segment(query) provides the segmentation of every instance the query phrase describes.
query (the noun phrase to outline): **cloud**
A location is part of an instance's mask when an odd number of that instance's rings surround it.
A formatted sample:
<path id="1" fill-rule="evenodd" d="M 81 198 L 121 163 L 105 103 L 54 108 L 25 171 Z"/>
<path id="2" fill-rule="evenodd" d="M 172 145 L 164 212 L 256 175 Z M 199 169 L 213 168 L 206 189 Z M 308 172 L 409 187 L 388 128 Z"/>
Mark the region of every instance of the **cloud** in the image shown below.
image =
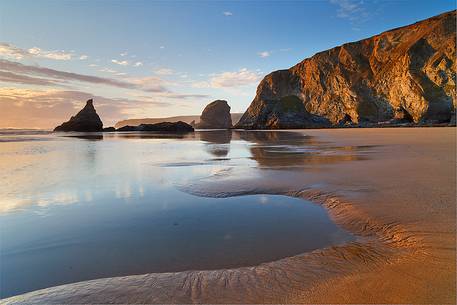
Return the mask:
<path id="1" fill-rule="evenodd" d="M 195 88 L 222 88 L 239 87 L 256 83 L 261 79 L 262 75 L 258 72 L 251 71 L 245 68 L 238 71 L 232 72 L 225 72 L 213 75 L 208 81 L 196 82 L 191 85 Z"/>
<path id="2" fill-rule="evenodd" d="M 168 75 L 172 75 L 174 74 L 174 70 L 173 69 L 165 68 L 161 68 L 154 71 L 154 73 L 158 75 L 164 75 L 162 76 Z"/>
<path id="3" fill-rule="evenodd" d="M 153 109 L 159 107 L 170 107 L 171 103 L 150 99 L 112 98 L 94 95 L 83 91 L 61 90 L 50 89 L 46 90 L 42 90 L 11 88 L 0 88 L 0 103 L 2 106 L 2 118 L 0 127 L 33 128 L 53 128 L 80 110 L 86 100 L 92 98 L 95 102 L 97 110 L 101 117 L 105 126 L 113 125 L 118 119 L 148 108 Z M 33 112 L 33 116 L 29 115 Z"/>
<path id="4" fill-rule="evenodd" d="M 101 72 L 112 73 L 112 74 L 117 73 L 117 71 L 113 69 L 108 68 L 104 67 L 106 68 L 102 68 L 97 71 Z"/>
<path id="5" fill-rule="evenodd" d="M 143 63 L 141 62 L 137 62 L 132 66 L 137 67 L 143 66 Z"/>
<path id="6" fill-rule="evenodd" d="M 165 48 L 165 46 L 161 46 L 158 48 L 163 49 Z"/>
<path id="7" fill-rule="evenodd" d="M 0 59 L 0 71 L 9 72 L 26 76 L 37 77 L 35 76 L 45 77 L 44 82 L 46 80 L 54 82 L 55 84 L 64 83 L 68 81 L 73 81 L 84 82 L 94 84 L 99 84 L 117 87 L 127 89 L 134 89 L 151 92 L 158 92 L 158 87 L 153 88 L 155 89 L 146 88 L 137 83 L 115 79 L 68 72 L 37 66 L 32 66 L 6 60 Z M 159 91 L 167 91 L 165 88 L 161 87 Z M 33 84 L 37 84 L 35 79 Z M 13 80 L 8 82 L 14 82 Z"/>
<path id="8" fill-rule="evenodd" d="M 171 93 L 164 93 L 162 94 L 158 95 L 166 98 L 177 99 L 206 99 L 210 97 L 209 95 L 203 94 L 189 94 Z"/>
<path id="9" fill-rule="evenodd" d="M 170 92 L 164 87 L 165 83 L 165 81 L 157 77 L 153 76 L 146 76 L 148 77 L 134 78 L 128 78 L 129 82 L 143 89 L 143 91 L 159 93 L 160 92 L 165 93 Z"/>
<path id="10" fill-rule="evenodd" d="M 130 63 L 129 62 L 125 60 L 121 61 L 114 59 L 112 59 L 111 62 L 119 65 L 126 66 Z"/>
<path id="11" fill-rule="evenodd" d="M 42 58 L 44 58 L 56 60 L 71 60 L 73 54 L 65 52 L 66 51 L 46 51 L 41 49 L 37 47 L 33 47 L 28 50 L 29 53 L 35 57 Z"/>
<path id="12" fill-rule="evenodd" d="M 196 82 L 192 83 L 192 87 L 197 88 L 210 88 L 211 86 L 209 82 L 207 81 L 198 81 L 200 82 Z"/>
<path id="13" fill-rule="evenodd" d="M 43 58 L 57 60 L 71 60 L 73 55 L 74 54 L 63 51 L 47 51 L 40 49 L 42 48 L 34 47 L 27 50 L 22 49 L 7 43 L 0 43 L 0 55 L 8 58 L 12 58 L 18 60 L 29 57 Z"/>
<path id="14" fill-rule="evenodd" d="M 56 50 L 52 51 L 44 50 L 38 47 L 33 47 L 26 50 L 4 42 L 0 42 L 0 56 L 2 56 L 10 59 L 21 60 L 25 58 L 42 58 L 63 61 L 72 60 L 75 56 L 74 51 L 68 52 L 63 51 L 65 50 Z M 86 59 L 89 57 L 86 55 L 82 55 L 76 58 L 82 59 Z"/>
<path id="15" fill-rule="evenodd" d="M 56 81 L 52 80 L 32 77 L 24 75 L 21 75 L 10 72 L 4 71 L 0 71 L 0 82 L 7 82 L 21 84 L 34 85 L 47 86 L 58 85 L 62 85 L 62 84 Z"/>
<path id="16" fill-rule="evenodd" d="M 338 6 L 337 13 L 338 18 L 348 19 L 352 22 L 356 22 L 360 23 L 365 21 L 369 18 L 369 14 L 363 5 L 365 3 L 361 0 L 330 0 L 330 3 Z"/>
<path id="17" fill-rule="evenodd" d="M 233 16 L 233 13 L 229 11 L 224 11 L 223 14 L 225 16 Z"/>
<path id="18" fill-rule="evenodd" d="M 86 60 L 88 57 L 88 55 L 82 55 L 78 58 L 81 60 Z"/>
<path id="19" fill-rule="evenodd" d="M 262 58 L 266 58 L 270 56 L 271 54 L 271 52 L 267 51 L 261 51 L 263 52 L 259 52 L 258 55 Z"/>
<path id="20" fill-rule="evenodd" d="M 30 66 L 15 62 L 0 59 L 0 82 L 9 83 L 30 85 L 49 86 L 70 87 L 71 82 L 80 82 L 110 86 L 126 89 L 131 89 L 146 92 L 151 95 L 151 98 L 179 99 L 198 98 L 205 98 L 209 96 L 200 94 L 195 94 L 177 93 L 169 90 L 165 87 L 174 83 L 162 79 L 157 76 L 150 76 L 137 78 L 129 77 L 124 77 L 123 80 L 74 73 L 56 70 L 39 66 Z M 113 70 L 111 72 L 117 75 L 125 75 Z M 239 75 L 242 77 L 245 72 L 243 72 Z"/>
<path id="21" fill-rule="evenodd" d="M 124 52 L 119 54 L 122 58 L 123 57 L 128 55 L 128 52 Z"/>
<path id="22" fill-rule="evenodd" d="M 8 58 L 12 58 L 18 60 L 22 59 L 25 57 L 30 56 L 30 55 L 27 51 L 9 44 L 7 43 L 0 43 L 0 56 L 3 56 Z"/>

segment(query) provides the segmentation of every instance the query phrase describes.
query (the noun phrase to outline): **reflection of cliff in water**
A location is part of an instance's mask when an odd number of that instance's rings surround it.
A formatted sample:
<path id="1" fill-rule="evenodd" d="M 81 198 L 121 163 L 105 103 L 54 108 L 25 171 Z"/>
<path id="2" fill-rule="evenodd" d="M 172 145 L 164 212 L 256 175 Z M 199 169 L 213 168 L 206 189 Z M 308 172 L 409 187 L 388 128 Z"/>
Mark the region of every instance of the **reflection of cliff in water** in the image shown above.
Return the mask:
<path id="1" fill-rule="evenodd" d="M 64 137 L 76 138 L 91 141 L 96 141 L 103 140 L 104 138 L 103 134 L 99 133 L 80 133 L 82 134 L 77 134 L 65 135 Z"/>
<path id="2" fill-rule="evenodd" d="M 115 137 L 117 139 L 179 139 L 195 139 L 195 137 L 194 133 L 181 133 L 161 132 L 127 132 L 123 133 L 119 133 L 111 134 L 109 136 Z"/>
<path id="3" fill-rule="evenodd" d="M 201 131 L 197 133 L 201 141 L 205 142 L 205 151 L 218 158 L 225 157 L 227 156 L 230 150 L 230 144 L 232 137 L 232 130 L 213 130 L 211 131 Z"/>
<path id="4" fill-rule="evenodd" d="M 309 165 L 323 164 L 368 159 L 367 155 L 372 146 L 333 146 L 329 143 L 317 141 L 314 137 L 308 136 L 295 132 L 274 131 L 256 132 L 246 131 L 244 132 L 239 132 L 239 136 L 243 140 L 253 143 L 249 148 L 253 159 L 261 166 L 266 167 L 301 167 Z"/>

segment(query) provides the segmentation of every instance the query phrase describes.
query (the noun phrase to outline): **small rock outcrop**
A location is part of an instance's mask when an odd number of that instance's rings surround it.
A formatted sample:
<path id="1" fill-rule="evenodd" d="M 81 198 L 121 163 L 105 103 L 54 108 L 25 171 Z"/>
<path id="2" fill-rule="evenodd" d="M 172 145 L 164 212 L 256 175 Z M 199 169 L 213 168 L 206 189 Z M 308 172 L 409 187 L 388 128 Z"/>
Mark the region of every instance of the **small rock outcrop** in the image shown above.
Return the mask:
<path id="1" fill-rule="evenodd" d="M 325 127 L 329 125 L 337 127 L 356 125 L 363 126 L 399 125 L 404 124 L 412 125 L 445 124 L 452 122 L 457 104 L 456 83 L 456 11 L 451 11 L 407 26 L 391 30 L 372 37 L 340 46 L 318 53 L 288 69 L 272 72 L 263 79 L 258 86 L 255 98 L 236 126 L 239 128 L 254 129 Z"/>
<path id="2" fill-rule="evenodd" d="M 205 129 L 227 129 L 232 127 L 232 121 L 230 113 L 230 107 L 227 102 L 228 101 L 222 100 L 216 100 L 207 105 L 203 111 L 200 117 L 200 122 L 196 124 L 196 128 Z"/>
<path id="3" fill-rule="evenodd" d="M 103 128 L 103 132 L 114 132 L 117 130 L 113 127 L 105 127 L 107 128 Z"/>
<path id="4" fill-rule="evenodd" d="M 121 132 L 124 131 L 145 131 L 168 132 L 174 132 L 178 133 L 189 132 L 193 132 L 194 128 L 190 125 L 181 121 L 176 122 L 164 122 L 153 124 L 141 124 L 137 126 L 124 126 L 116 130 Z"/>
<path id="5" fill-rule="evenodd" d="M 55 128 L 54 131 L 65 132 L 72 132 L 70 131 L 79 132 L 96 132 L 103 131 L 103 124 L 95 109 L 93 105 L 93 100 L 89 99 L 86 103 L 85 107 L 81 110 L 74 116 L 71 117 L 69 121 L 63 123 Z"/>

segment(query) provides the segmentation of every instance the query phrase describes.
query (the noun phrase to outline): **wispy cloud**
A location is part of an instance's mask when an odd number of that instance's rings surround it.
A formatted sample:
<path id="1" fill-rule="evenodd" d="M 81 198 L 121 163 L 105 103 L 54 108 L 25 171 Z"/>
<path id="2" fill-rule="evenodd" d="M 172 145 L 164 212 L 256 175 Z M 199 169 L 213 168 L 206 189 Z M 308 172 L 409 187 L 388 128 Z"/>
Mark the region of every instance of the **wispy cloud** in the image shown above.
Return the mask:
<path id="1" fill-rule="evenodd" d="M 209 95 L 203 94 L 188 94 L 182 93 L 184 94 L 178 93 L 161 93 L 163 94 L 158 95 L 166 98 L 175 99 L 204 99 L 209 98 Z"/>
<path id="2" fill-rule="evenodd" d="M 269 51 L 261 51 L 263 52 L 259 52 L 258 55 L 262 58 L 266 58 L 270 56 L 271 54 L 271 52 Z"/>
<path id="3" fill-rule="evenodd" d="M 143 63 L 138 61 L 139 62 L 135 62 L 133 66 L 136 67 L 144 66 L 143 65 Z"/>
<path id="4" fill-rule="evenodd" d="M 203 89 L 204 88 L 211 88 L 211 85 L 209 81 L 195 81 L 197 82 L 193 82 L 192 85 L 193 88 Z"/>
<path id="5" fill-rule="evenodd" d="M 223 14 L 225 16 L 233 16 L 233 13 L 229 11 L 224 11 Z"/>
<path id="6" fill-rule="evenodd" d="M 166 82 L 160 78 L 155 76 L 145 76 L 147 77 L 132 78 L 128 78 L 129 83 L 134 84 L 138 87 L 143 89 L 142 90 L 144 91 L 158 93 L 170 93 L 170 91 L 165 88 L 165 84 Z"/>
<path id="7" fill-rule="evenodd" d="M 34 85 L 47 86 L 58 85 L 62 85 L 62 82 L 57 81 L 50 79 L 46 79 L 33 77 L 25 75 L 22 75 L 6 71 L 0 71 L 0 82 L 5 82 L 21 84 Z"/>
<path id="8" fill-rule="evenodd" d="M 169 75 L 173 75 L 175 73 L 173 69 L 167 68 L 161 68 L 154 71 L 155 74 L 164 76 Z"/>
<path id="9" fill-rule="evenodd" d="M 338 6 L 337 13 L 337 17 L 349 20 L 352 22 L 356 22 L 358 23 L 366 21 L 369 17 L 369 12 L 365 9 L 363 0 L 330 0 L 330 4 L 331 3 Z"/>
<path id="10" fill-rule="evenodd" d="M 25 57 L 32 56 L 26 50 L 16 47 L 7 43 L 0 43 L 0 56 L 1 56 L 18 60 L 22 59 Z"/>
<path id="11" fill-rule="evenodd" d="M 128 55 L 128 52 L 124 52 L 119 54 L 122 58 L 123 57 Z"/>
<path id="12" fill-rule="evenodd" d="M 132 82 L 109 78 L 88 75 L 62 71 L 39 66 L 32 66 L 6 60 L 0 59 L 0 71 L 8 72 L 29 77 L 35 77 L 35 79 L 29 81 L 34 82 L 29 84 L 37 84 L 38 80 L 37 76 L 46 78 L 42 79 L 44 85 L 46 80 L 51 82 L 53 84 L 64 84 L 68 81 L 73 81 L 107 85 L 127 89 L 134 89 L 151 92 L 162 91 L 167 91 L 164 87 L 160 88 L 160 91 L 157 86 L 153 89 L 144 87 L 139 84 Z M 5 77 L 4 81 L 13 82 L 13 80 L 9 80 Z M 22 83 L 28 80 L 24 77 Z"/>
<path id="13" fill-rule="evenodd" d="M 56 60 L 71 60 L 74 54 L 70 52 L 61 51 L 57 50 L 53 51 L 47 51 L 37 47 L 33 47 L 27 50 L 17 47 L 7 43 L 2 42 L 0 45 L 0 56 L 3 56 L 7 58 L 12 58 L 17 60 L 21 60 L 21 59 L 30 57 L 51 59 Z"/>
<path id="14" fill-rule="evenodd" d="M 63 50 L 55 50 L 49 51 L 35 46 L 28 49 L 24 49 L 5 42 L 0 42 L 0 56 L 6 58 L 11 59 L 20 60 L 28 58 L 41 58 L 62 61 L 66 61 L 74 59 L 78 59 L 83 60 L 87 59 L 89 56 L 85 54 L 78 55 L 73 51 L 68 52 Z"/>
<path id="15" fill-rule="evenodd" d="M 117 64 L 117 65 L 126 66 L 130 63 L 129 62 L 125 60 L 119 61 L 121 60 L 112 59 L 111 62 Z"/>
<path id="16" fill-rule="evenodd" d="M 73 54 L 63 51 L 46 51 L 41 49 L 37 47 L 33 47 L 28 50 L 29 53 L 36 57 L 57 60 L 71 60 Z"/>
<path id="17" fill-rule="evenodd" d="M 113 69 L 108 68 L 104 67 L 106 68 L 102 68 L 98 70 L 99 72 L 112 73 L 112 74 L 117 73 L 117 71 Z"/>
<path id="18" fill-rule="evenodd" d="M 218 74 L 214 74 L 208 81 L 195 82 L 191 85 L 195 88 L 222 88 L 239 87 L 252 84 L 258 82 L 262 76 L 260 72 L 256 72 L 243 68 L 238 71 L 230 72 L 223 72 Z"/>

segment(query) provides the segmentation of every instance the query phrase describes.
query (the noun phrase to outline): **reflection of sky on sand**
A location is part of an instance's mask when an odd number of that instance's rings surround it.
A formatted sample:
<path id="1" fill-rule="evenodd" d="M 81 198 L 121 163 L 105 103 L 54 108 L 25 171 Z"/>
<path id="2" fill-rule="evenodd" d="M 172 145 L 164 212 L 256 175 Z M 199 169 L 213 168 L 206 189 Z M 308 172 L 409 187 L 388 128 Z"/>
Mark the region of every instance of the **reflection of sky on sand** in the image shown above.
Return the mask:
<path id="1" fill-rule="evenodd" d="M 195 269 L 213 269 L 253 265 L 352 240 L 351 236 L 333 224 L 322 207 L 295 198 L 273 195 L 257 195 L 223 198 L 198 197 L 182 190 L 202 181 L 226 181 L 240 176 L 253 179 L 265 173 L 265 169 L 284 170 L 291 167 L 306 170 L 307 166 L 358 159 L 354 155 L 366 155 L 366 149 L 360 150 L 335 147 L 295 133 L 220 131 L 206 131 L 185 135 L 143 134 L 65 135 L 36 135 L 33 141 L 0 142 L 0 164 L 3 170 L 0 174 L 0 218 L 2 245 L 1 258 L 7 266 L 1 274 L 8 295 L 64 283 L 111 276 Z M 78 273 L 60 271 L 77 267 Z M 212 197 L 223 197 L 230 195 L 222 192 Z"/>
<path id="2" fill-rule="evenodd" d="M 372 147 L 338 147 L 298 133 L 267 131 L 201 131 L 193 134 L 175 135 L 171 134 L 137 133 L 94 135 L 77 134 L 72 136 L 58 137 L 51 135 L 27 135 L 35 141 L 21 141 L 1 142 L 0 158 L 1 176 L 1 184 L 0 212 L 3 213 L 32 206 L 46 207 L 53 204 L 69 204 L 82 201 L 89 202 L 105 196 L 112 196 L 125 199 L 143 197 L 148 189 L 154 191 L 176 185 L 185 185 L 197 179 L 211 177 L 215 179 L 237 175 L 257 175 L 256 169 L 299 169 L 314 168 L 337 162 L 360 160 L 368 158 Z"/>

